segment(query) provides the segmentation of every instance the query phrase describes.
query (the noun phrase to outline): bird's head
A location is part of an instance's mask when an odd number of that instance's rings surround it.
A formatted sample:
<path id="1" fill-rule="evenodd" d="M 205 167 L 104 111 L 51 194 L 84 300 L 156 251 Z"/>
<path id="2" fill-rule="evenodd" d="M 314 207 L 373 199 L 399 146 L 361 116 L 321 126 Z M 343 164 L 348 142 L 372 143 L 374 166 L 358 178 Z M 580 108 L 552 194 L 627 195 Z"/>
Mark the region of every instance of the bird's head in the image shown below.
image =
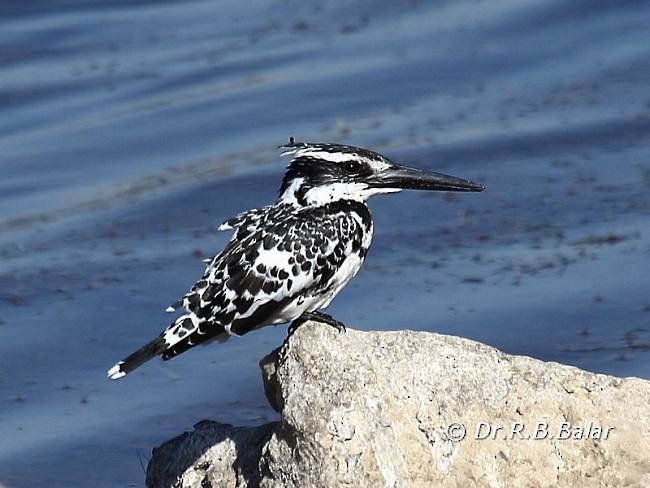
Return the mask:
<path id="1" fill-rule="evenodd" d="M 279 193 L 280 200 L 304 205 L 320 205 L 339 200 L 366 201 L 370 196 L 383 193 L 392 193 L 407 189 L 435 191 L 482 191 L 484 186 L 467 180 L 399 165 L 379 154 L 369 150 L 347 145 L 295 142 L 291 137 L 289 144 L 282 146 L 283 154 L 293 156 L 285 174 Z"/>

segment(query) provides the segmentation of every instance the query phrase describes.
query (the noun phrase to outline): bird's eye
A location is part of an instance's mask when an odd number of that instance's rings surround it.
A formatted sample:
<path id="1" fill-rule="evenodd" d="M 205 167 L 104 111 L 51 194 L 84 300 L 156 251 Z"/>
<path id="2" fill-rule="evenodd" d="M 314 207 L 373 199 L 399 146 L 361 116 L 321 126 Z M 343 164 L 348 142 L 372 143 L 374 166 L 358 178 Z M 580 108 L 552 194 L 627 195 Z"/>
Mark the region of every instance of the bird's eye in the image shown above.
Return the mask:
<path id="1" fill-rule="evenodd" d="M 348 161 L 344 163 L 344 169 L 347 173 L 354 174 L 359 172 L 361 168 L 361 164 L 357 161 L 351 160 L 353 161 Z"/>

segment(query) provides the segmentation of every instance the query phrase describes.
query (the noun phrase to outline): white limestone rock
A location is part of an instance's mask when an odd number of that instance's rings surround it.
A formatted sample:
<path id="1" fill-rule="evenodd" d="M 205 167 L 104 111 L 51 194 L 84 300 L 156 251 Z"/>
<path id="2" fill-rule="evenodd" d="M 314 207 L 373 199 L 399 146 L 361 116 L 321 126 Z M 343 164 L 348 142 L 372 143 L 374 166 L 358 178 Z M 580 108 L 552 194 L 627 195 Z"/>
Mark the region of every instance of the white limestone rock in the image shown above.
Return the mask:
<path id="1" fill-rule="evenodd" d="M 635 378 L 623 379 L 586 372 L 576 368 L 503 353 L 491 347 L 470 340 L 424 332 L 362 332 L 349 329 L 344 335 L 323 324 L 308 323 L 299 328 L 285 344 L 260 362 L 266 391 L 272 405 L 281 412 L 281 422 L 253 428 L 237 428 L 204 422 L 191 432 L 156 449 L 148 470 L 147 486 L 158 487 L 254 486 L 273 487 L 353 487 L 572 486 L 650 486 L 650 382 Z M 460 442 L 450 439 L 464 428 L 448 429 L 453 424 L 464 425 L 466 436 Z M 485 439 L 489 424 L 494 435 Z"/>

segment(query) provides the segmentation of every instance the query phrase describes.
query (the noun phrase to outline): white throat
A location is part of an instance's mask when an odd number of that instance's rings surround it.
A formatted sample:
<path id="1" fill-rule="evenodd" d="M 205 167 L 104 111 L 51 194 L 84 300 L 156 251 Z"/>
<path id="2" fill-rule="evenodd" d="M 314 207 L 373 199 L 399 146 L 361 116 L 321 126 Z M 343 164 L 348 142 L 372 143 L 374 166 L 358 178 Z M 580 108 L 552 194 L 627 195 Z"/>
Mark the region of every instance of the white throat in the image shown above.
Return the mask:
<path id="1" fill-rule="evenodd" d="M 394 193 L 402 190 L 398 188 L 371 188 L 364 183 L 329 183 L 331 184 L 316 187 L 309 189 L 305 194 L 305 199 L 309 205 L 318 206 L 340 200 L 352 200 L 362 202 L 367 201 L 369 197 L 377 194 L 388 193 Z"/>
<path id="2" fill-rule="evenodd" d="M 291 183 L 280 196 L 279 200 L 284 203 L 287 203 L 297 205 L 298 203 L 297 195 L 296 194 L 303 183 L 305 178 L 296 178 L 291 181 Z"/>

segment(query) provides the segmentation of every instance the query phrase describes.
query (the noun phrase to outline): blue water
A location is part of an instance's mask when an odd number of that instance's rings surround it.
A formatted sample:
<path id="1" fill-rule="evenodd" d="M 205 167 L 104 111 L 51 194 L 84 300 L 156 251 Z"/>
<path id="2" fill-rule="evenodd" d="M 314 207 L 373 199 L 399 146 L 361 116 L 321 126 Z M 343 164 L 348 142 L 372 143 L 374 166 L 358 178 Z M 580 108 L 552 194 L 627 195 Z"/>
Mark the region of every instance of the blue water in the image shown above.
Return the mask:
<path id="1" fill-rule="evenodd" d="M 105 372 L 114 362 L 157 334 L 169 322 L 165 307 L 183 295 L 204 269 L 200 260 L 221 249 L 229 235 L 215 231 L 218 224 L 240 211 L 272 201 L 284 166 L 275 147 L 288 139 L 341 142 L 373 148 L 398 161 L 473 179 L 488 185 L 485 193 L 452 195 L 411 193 L 376 198 L 370 205 L 376 218 L 376 238 L 364 269 L 328 310 L 356 329 L 419 329 L 454 334 L 486 342 L 504 350 L 620 376 L 650 376 L 650 2 L 517 0 L 485 1 L 323 2 L 140 2 L 31 1 L 0 4 L 0 484 L 8 487 L 141 486 L 150 449 L 205 418 L 240 424 L 258 424 L 276 418 L 263 396 L 257 361 L 284 340 L 285 327 L 269 328 L 227 343 L 198 349 L 169 363 L 151 362 L 119 383 L 106 380 Z"/>

